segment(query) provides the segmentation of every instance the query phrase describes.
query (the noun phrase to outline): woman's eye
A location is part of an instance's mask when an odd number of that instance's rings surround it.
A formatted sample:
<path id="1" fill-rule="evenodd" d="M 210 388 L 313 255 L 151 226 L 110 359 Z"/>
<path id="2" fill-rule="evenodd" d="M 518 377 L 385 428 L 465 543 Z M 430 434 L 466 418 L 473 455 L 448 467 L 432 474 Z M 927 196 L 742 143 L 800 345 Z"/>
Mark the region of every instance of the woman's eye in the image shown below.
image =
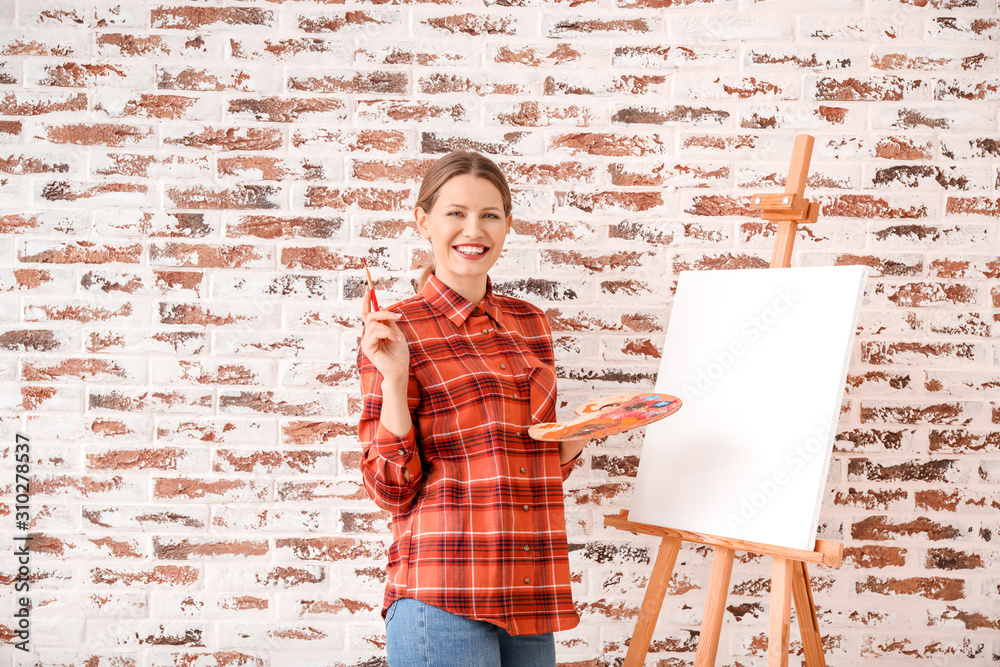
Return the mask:
<path id="1" fill-rule="evenodd" d="M 458 211 L 453 211 L 449 213 L 449 215 L 454 216 L 458 216 L 462 215 L 462 212 Z"/>

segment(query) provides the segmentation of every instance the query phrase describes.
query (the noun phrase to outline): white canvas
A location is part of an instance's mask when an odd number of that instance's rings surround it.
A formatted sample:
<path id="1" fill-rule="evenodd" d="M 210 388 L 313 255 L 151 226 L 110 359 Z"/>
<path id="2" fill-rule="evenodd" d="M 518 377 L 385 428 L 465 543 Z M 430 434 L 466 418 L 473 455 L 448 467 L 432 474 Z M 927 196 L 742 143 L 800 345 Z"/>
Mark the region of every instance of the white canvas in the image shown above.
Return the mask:
<path id="1" fill-rule="evenodd" d="M 688 271 L 680 274 L 655 390 L 680 397 L 684 404 L 677 413 L 647 427 L 629 517 L 632 521 L 793 548 L 813 550 L 818 520 L 867 273 L 865 266 L 848 266 L 722 271 Z"/>

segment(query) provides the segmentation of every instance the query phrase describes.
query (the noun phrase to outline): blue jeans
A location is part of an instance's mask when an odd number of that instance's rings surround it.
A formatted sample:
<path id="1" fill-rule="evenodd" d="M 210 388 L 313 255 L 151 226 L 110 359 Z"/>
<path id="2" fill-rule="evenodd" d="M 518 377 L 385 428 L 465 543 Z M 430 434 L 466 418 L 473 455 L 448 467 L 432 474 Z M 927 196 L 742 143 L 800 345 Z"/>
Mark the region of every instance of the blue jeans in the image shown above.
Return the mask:
<path id="1" fill-rule="evenodd" d="M 504 629 L 491 623 L 465 618 L 413 599 L 405 598 L 396 601 L 387 609 L 386 618 L 387 650 L 389 667 L 556 667 L 554 633 L 528 635 L 511 635 Z"/>

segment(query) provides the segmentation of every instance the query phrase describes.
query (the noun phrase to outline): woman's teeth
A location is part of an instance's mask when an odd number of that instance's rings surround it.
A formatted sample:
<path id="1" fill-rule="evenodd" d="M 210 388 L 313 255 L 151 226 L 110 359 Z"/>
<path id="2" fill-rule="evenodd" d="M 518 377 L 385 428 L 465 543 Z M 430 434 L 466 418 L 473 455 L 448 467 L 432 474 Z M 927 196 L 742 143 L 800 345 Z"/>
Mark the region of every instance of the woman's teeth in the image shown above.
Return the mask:
<path id="1" fill-rule="evenodd" d="M 456 250 L 465 254 L 479 254 L 483 253 L 487 250 L 481 247 L 461 246 L 455 246 Z"/>

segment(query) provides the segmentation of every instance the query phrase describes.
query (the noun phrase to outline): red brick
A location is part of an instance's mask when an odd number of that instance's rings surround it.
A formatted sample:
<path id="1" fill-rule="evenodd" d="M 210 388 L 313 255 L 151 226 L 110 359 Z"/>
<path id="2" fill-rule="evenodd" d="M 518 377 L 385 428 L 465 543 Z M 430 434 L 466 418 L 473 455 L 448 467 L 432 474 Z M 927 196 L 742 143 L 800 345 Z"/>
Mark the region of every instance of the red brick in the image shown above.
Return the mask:
<path id="1" fill-rule="evenodd" d="M 66 351 L 69 347 L 68 337 L 57 335 L 56 331 L 45 329 L 0 330 L 0 349 L 9 352 L 45 352 Z"/>
<path id="2" fill-rule="evenodd" d="M 205 156 L 156 155 L 124 153 L 111 153 L 104 155 L 92 154 L 90 168 L 92 174 L 100 176 L 122 176 L 144 178 L 162 177 L 179 178 L 204 178 L 209 176 L 211 172 L 209 158 Z"/>
<path id="3" fill-rule="evenodd" d="M 340 236 L 344 228 L 343 219 L 334 217 L 276 216 L 241 216 L 236 223 L 227 224 L 225 235 L 229 237 L 251 236 L 261 238 L 321 238 L 330 239 Z"/>
<path id="4" fill-rule="evenodd" d="M 355 152 L 378 151 L 392 153 L 400 152 L 407 147 L 407 133 L 393 130 L 331 130 L 323 128 L 308 128 L 294 131 L 291 138 L 291 145 L 296 148 L 305 147 L 330 147 L 340 150 Z"/>
<path id="5" fill-rule="evenodd" d="M 151 147 L 155 140 L 153 128 L 146 126 L 135 126 L 119 124 L 89 123 L 76 123 L 45 127 L 45 138 L 53 143 L 60 144 L 91 145 L 101 145 L 114 147 L 133 146 Z"/>
<path id="6" fill-rule="evenodd" d="M 662 193 L 658 191 L 639 192 L 635 191 L 625 193 L 612 191 L 594 193 L 574 192 L 556 192 L 556 207 L 569 207 L 589 213 L 615 210 L 637 212 L 648 211 L 664 205 Z"/>
<path id="7" fill-rule="evenodd" d="M 645 18 L 597 19 L 579 16 L 568 18 L 560 18 L 554 21 L 546 21 L 542 29 L 545 36 L 549 38 L 575 38 L 597 36 L 610 36 L 646 34 L 662 30 L 659 21 L 655 17 Z"/>
<path id="8" fill-rule="evenodd" d="M 969 476 L 957 459 L 910 460 L 896 464 L 888 464 L 863 458 L 851 458 L 848 462 L 847 475 L 848 481 L 885 482 L 901 482 L 916 481 L 949 484 L 967 481 Z"/>
<path id="9" fill-rule="evenodd" d="M 68 264 L 76 263 L 101 264 L 110 262 L 136 264 L 140 263 L 143 252 L 141 244 L 115 245 L 101 244 L 90 241 L 80 241 L 63 243 L 36 241 L 23 246 L 18 258 L 21 262 Z M 40 246 L 48 246 L 44 251 Z"/>
<path id="10" fill-rule="evenodd" d="M 849 195 L 845 194 L 829 198 L 822 198 L 820 214 L 824 216 L 837 217 L 882 218 L 892 218 L 913 219 L 928 217 L 928 208 L 922 204 L 905 204 L 895 205 L 891 204 L 884 198 L 871 195 Z"/>
<path id="11" fill-rule="evenodd" d="M 250 71 L 239 68 L 222 67 L 210 68 L 202 68 L 171 64 L 157 67 L 158 77 L 156 87 L 160 89 L 204 91 L 224 91 L 231 90 L 247 92 L 268 92 L 281 89 L 280 72 L 272 69 L 255 69 Z"/>
<path id="12" fill-rule="evenodd" d="M 920 510 L 959 512 L 974 512 L 993 513 L 1000 508 L 1000 495 L 996 492 L 985 492 L 969 489 L 958 488 L 950 491 L 942 489 L 930 489 L 915 491 L 914 496 L 915 507 Z"/>
<path id="13" fill-rule="evenodd" d="M 584 76 L 578 75 L 565 78 L 558 78 L 554 76 L 547 76 L 543 83 L 543 95 L 620 96 L 636 96 L 650 94 L 667 94 L 668 77 L 663 75 L 624 75 L 605 77 L 595 80 L 594 76 Z"/>
<path id="14" fill-rule="evenodd" d="M 852 564 L 859 569 L 880 569 L 884 567 L 896 567 L 905 565 L 907 550 L 899 547 L 888 547 L 880 545 L 865 545 L 858 547 L 845 547 L 843 554 L 845 564 Z"/>
<path id="15" fill-rule="evenodd" d="M 623 135 L 592 133 L 577 133 L 557 135 L 553 137 L 549 143 L 550 149 L 565 149 L 574 155 L 584 154 L 608 156 L 640 156 L 661 154 L 666 152 L 664 140 L 658 135 Z"/>
<path id="16" fill-rule="evenodd" d="M 65 173 L 70 171 L 70 162 L 60 159 L 53 159 L 55 155 L 43 156 L 35 156 L 22 153 L 20 154 L 10 154 L 6 156 L 0 155 L 0 173 L 19 175 L 54 173 Z"/>
<path id="17" fill-rule="evenodd" d="M 507 132 L 502 135 L 501 140 L 480 139 L 475 136 L 453 134 L 447 135 L 434 132 L 422 132 L 420 136 L 420 152 L 424 154 L 446 153 L 459 150 L 466 150 L 479 152 L 491 155 L 524 155 L 532 151 L 532 147 L 537 144 L 537 135 L 529 132 Z"/>
<path id="18" fill-rule="evenodd" d="M 19 121 L 0 121 L 0 143 L 8 143 L 5 139 L 5 135 L 12 137 L 16 137 L 20 135 L 22 130 L 22 123 Z"/>
<path id="19" fill-rule="evenodd" d="M 426 26 L 431 29 L 430 33 L 460 34 L 473 36 L 496 35 L 505 35 L 510 36 L 518 34 L 518 20 L 513 16 L 490 17 L 468 13 L 441 17 L 434 17 L 421 20 L 417 26 Z"/>
<path id="20" fill-rule="evenodd" d="M 970 80 L 966 78 L 938 78 L 936 84 L 933 97 L 936 101 L 949 100 L 963 100 L 994 101 L 1000 99 L 1000 80 L 991 77 L 985 80 Z"/>
<path id="21" fill-rule="evenodd" d="M 515 47 L 507 45 L 499 45 L 493 53 L 488 53 L 487 57 L 493 62 L 501 64 L 518 64 L 536 68 L 540 65 L 555 66 L 579 62 L 584 59 L 585 54 L 572 44 L 568 43 L 560 43 L 554 47 L 548 46 L 540 48 L 528 45 Z"/>
<path id="22" fill-rule="evenodd" d="M 6 91 L 0 99 L 0 114 L 10 116 L 31 116 L 68 111 L 85 111 L 87 107 L 87 93 L 54 93 L 46 91 Z"/>
<path id="23" fill-rule="evenodd" d="M 34 85 L 61 87 L 84 87 L 107 86 L 124 88 L 137 86 L 148 85 L 149 79 L 139 67 L 119 64 L 90 64 L 70 62 L 59 65 L 45 65 L 36 73 L 32 68 L 30 77 Z"/>
<path id="24" fill-rule="evenodd" d="M 416 81 L 417 92 L 425 94 L 447 94 L 472 93 L 480 96 L 501 95 L 510 95 L 523 96 L 531 94 L 531 84 L 522 76 L 493 76 L 491 72 L 476 72 L 472 74 L 437 72 L 421 77 Z"/>
<path id="25" fill-rule="evenodd" d="M 201 98 L 188 96 L 165 94 L 152 94 L 143 93 L 122 99 L 118 97 L 110 98 L 99 98 L 95 104 L 95 111 L 100 111 L 113 118 L 136 117 L 174 120 L 183 119 L 195 119 L 210 115 L 210 107 Z"/>
<path id="26" fill-rule="evenodd" d="M 355 115 L 359 120 L 379 123 L 402 122 L 420 122 L 435 119 L 444 119 L 450 121 L 470 121 L 468 110 L 462 104 L 444 105 L 429 104 L 426 100 L 417 101 L 397 100 L 358 100 L 355 105 Z"/>
<path id="27" fill-rule="evenodd" d="M 263 155 L 254 156 L 220 157 L 217 161 L 217 168 L 219 176 L 230 176 L 245 180 L 267 180 L 271 181 L 294 180 L 335 180 L 338 175 L 337 167 L 333 166 L 330 161 L 322 158 L 304 158 L 284 159 L 279 157 Z"/>
<path id="28" fill-rule="evenodd" d="M 812 98 L 819 101 L 895 101 L 923 99 L 927 92 L 927 84 L 919 79 L 907 79 L 890 75 L 885 76 L 849 77 L 842 79 L 830 77 L 817 77 Z"/>
<path id="29" fill-rule="evenodd" d="M 678 164 L 671 167 L 666 163 L 639 166 L 626 163 L 612 163 L 608 168 L 612 184 L 618 186 L 634 187 L 635 186 L 644 187 L 670 185 L 677 187 L 709 187 L 713 185 L 720 185 L 729 181 L 730 172 L 729 167 L 724 165 Z"/>
<path id="30" fill-rule="evenodd" d="M 612 116 L 612 123 L 616 125 L 663 125 L 676 124 L 688 126 L 717 125 L 724 125 L 728 120 L 731 114 L 727 111 L 714 109 L 702 106 L 697 108 L 685 105 L 676 105 L 670 108 L 643 107 L 629 106 L 618 109 Z"/>
<path id="31" fill-rule="evenodd" d="M 320 75 L 310 75 L 305 73 L 289 75 L 287 85 L 290 90 L 333 93 L 340 92 L 367 94 L 405 94 L 408 90 L 409 86 L 407 74 L 403 72 L 358 72 L 346 71 L 339 73 L 332 73 Z"/>
<path id="32" fill-rule="evenodd" d="M 944 540 L 952 540 L 962 536 L 964 529 L 937 522 L 925 517 L 920 517 L 907 521 L 895 517 L 891 518 L 883 515 L 877 515 L 868 517 L 851 525 L 851 536 L 856 540 L 878 540 L 893 539 L 899 536 L 905 536 L 922 535 L 926 539 L 933 541 Z"/>
<path id="33" fill-rule="evenodd" d="M 178 186 L 169 186 L 164 190 L 168 206 L 184 209 L 270 209 L 279 208 L 278 197 L 280 190 L 277 186 L 265 185 L 241 185 L 222 189 L 203 186 L 182 187 Z"/>
<path id="34" fill-rule="evenodd" d="M 96 36 L 97 53 L 101 56 L 112 58 L 119 57 L 134 58 L 181 56 L 188 58 L 197 58 L 209 56 L 209 51 L 206 39 L 200 36 L 194 37 L 167 35 L 149 35 L 122 33 L 103 33 Z"/>
<path id="35" fill-rule="evenodd" d="M 199 243 L 195 244 L 171 242 L 156 242 L 149 246 L 149 260 L 151 264 L 186 267 L 239 268 L 259 268 L 270 266 L 272 254 L 267 248 L 249 244 L 219 244 Z"/>
<path id="36" fill-rule="evenodd" d="M 269 556 L 270 552 L 267 540 L 245 540 L 210 538 L 186 538 L 154 536 L 153 541 L 153 557 L 159 560 L 194 560 L 218 558 L 228 559 L 237 558 L 243 560 L 259 557 Z"/>
<path id="37" fill-rule="evenodd" d="M 260 97 L 256 98 L 241 98 L 230 100 L 228 104 L 227 115 L 235 117 L 260 121 L 288 123 L 302 119 L 307 120 L 340 121 L 347 120 L 348 116 L 344 101 L 330 98 L 313 98 Z"/>
<path id="38" fill-rule="evenodd" d="M 305 60 L 313 60 L 318 57 L 322 58 L 324 63 L 348 64 L 340 61 L 344 58 L 337 58 L 343 50 L 343 43 L 337 40 L 312 37 L 276 39 L 253 37 L 233 37 L 228 40 L 229 50 L 233 58 L 251 60 L 264 60 L 284 63 Z"/>
<path id="39" fill-rule="evenodd" d="M 124 412 L 170 412 L 179 410 L 204 412 L 212 408 L 212 395 L 201 390 L 148 391 L 138 390 L 111 390 L 104 392 L 95 389 L 90 391 L 88 398 L 88 410 L 108 410 Z"/>
<path id="40" fill-rule="evenodd" d="M 755 256 L 743 253 L 719 253 L 715 254 L 702 254 L 693 258 L 686 256 L 677 256 L 673 262 L 673 273 L 690 270 L 725 270 L 759 268 L 765 268 L 769 266 L 769 260 L 759 256 Z"/>
<path id="41" fill-rule="evenodd" d="M 135 205 L 151 205 L 153 199 L 148 186 L 144 184 L 128 183 L 99 183 L 80 181 L 51 181 L 39 184 L 36 194 L 40 199 L 52 202 L 77 202 L 83 200 L 95 205 L 105 204 L 118 206 Z"/>
<path id="42" fill-rule="evenodd" d="M 305 207 L 310 208 L 325 208 L 348 209 L 355 206 L 363 210 L 378 211 L 389 211 L 400 210 L 412 204 L 411 198 L 412 194 L 410 190 L 393 190 L 373 188 L 340 189 L 323 186 L 309 186 L 305 192 Z"/>
<path id="43" fill-rule="evenodd" d="M 965 597 L 963 580 L 943 577 L 912 577 L 904 579 L 892 578 L 885 579 L 869 576 L 864 580 L 856 583 L 856 594 L 873 593 L 890 596 L 907 595 L 916 595 L 936 600 L 953 600 L 960 599 Z"/>
<path id="44" fill-rule="evenodd" d="M 968 215 L 994 218 L 1000 217 L 1000 199 L 995 199 L 990 197 L 983 196 L 979 197 L 947 197 L 946 214 L 950 216 L 970 216 Z"/>
<path id="45" fill-rule="evenodd" d="M 44 213 L 26 215 L 12 214 L 0 216 L 0 233 L 7 234 L 32 234 L 37 233 L 54 234 L 83 234 L 83 227 L 85 223 L 79 215 L 75 215 L 65 212 L 48 212 Z"/>
<path id="46" fill-rule="evenodd" d="M 199 130 L 189 130 L 182 127 L 165 130 L 164 143 L 170 145 L 180 145 L 201 150 L 240 151 L 252 151 L 273 150 L 282 147 L 282 134 L 280 128 L 228 127 L 221 128 L 203 127 Z"/>
<path id="47" fill-rule="evenodd" d="M 992 431 L 985 433 L 978 433 L 962 429 L 950 429 L 944 430 L 932 429 L 928 435 L 930 452 L 971 453 L 993 453 L 1000 452 L 1000 432 Z"/>
<path id="48" fill-rule="evenodd" d="M 346 11 L 330 11 L 311 15 L 301 14 L 296 17 L 296 24 L 298 29 L 308 33 L 345 32 L 371 31 L 377 27 L 380 35 L 391 34 L 386 26 L 398 25 L 400 21 L 400 14 L 396 12 L 352 10 Z"/>
<path id="49" fill-rule="evenodd" d="M 161 6 L 150 10 L 150 26 L 155 29 L 171 29 L 196 30 L 208 27 L 217 27 L 228 26 L 227 31 L 233 27 L 242 26 L 275 26 L 274 13 L 270 10 L 254 8 L 228 7 L 196 7 L 192 6 L 166 7 Z"/>
<path id="50" fill-rule="evenodd" d="M 339 271 L 346 270 L 362 270 L 364 266 L 360 257 L 352 254 L 347 254 L 335 249 L 323 247 L 287 247 L 282 249 L 280 260 L 280 265 L 286 269 L 331 270 Z"/>

